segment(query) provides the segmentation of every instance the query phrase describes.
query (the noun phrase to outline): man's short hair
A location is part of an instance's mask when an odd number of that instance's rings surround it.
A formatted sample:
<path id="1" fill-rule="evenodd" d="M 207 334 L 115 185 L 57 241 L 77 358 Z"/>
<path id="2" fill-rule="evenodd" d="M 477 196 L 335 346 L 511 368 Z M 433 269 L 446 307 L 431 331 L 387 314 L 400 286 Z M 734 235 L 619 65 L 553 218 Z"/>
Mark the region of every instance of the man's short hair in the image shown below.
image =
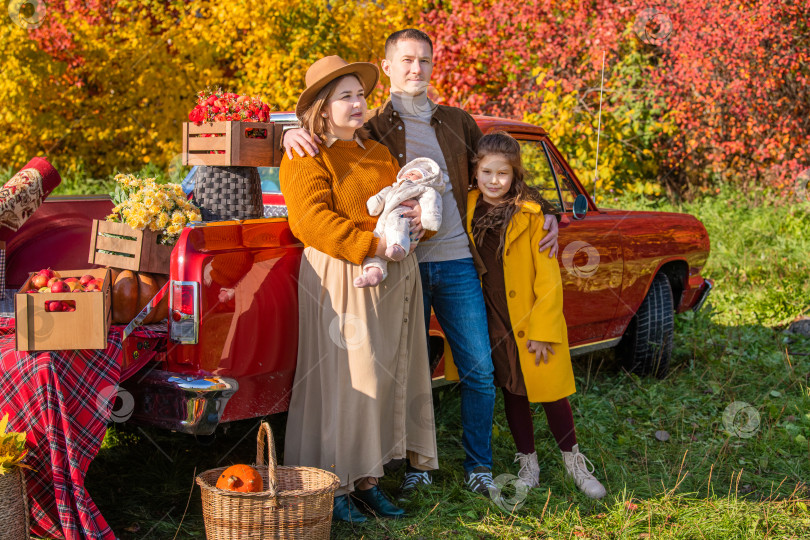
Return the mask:
<path id="1" fill-rule="evenodd" d="M 406 40 L 414 40 L 428 44 L 432 55 L 433 53 L 433 43 L 429 36 L 424 32 L 418 29 L 408 28 L 392 33 L 387 39 L 385 43 L 385 55 L 387 59 L 391 51 L 395 48 L 399 41 Z"/>

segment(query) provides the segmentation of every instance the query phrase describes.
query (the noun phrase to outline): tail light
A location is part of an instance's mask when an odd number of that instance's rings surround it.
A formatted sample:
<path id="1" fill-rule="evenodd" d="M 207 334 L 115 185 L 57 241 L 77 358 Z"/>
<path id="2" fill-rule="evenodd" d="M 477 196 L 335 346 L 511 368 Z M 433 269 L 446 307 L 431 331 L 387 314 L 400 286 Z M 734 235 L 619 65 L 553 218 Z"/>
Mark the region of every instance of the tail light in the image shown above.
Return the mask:
<path id="1" fill-rule="evenodd" d="M 184 344 L 196 344 L 198 340 L 199 320 L 199 283 L 193 282 L 172 281 L 169 301 L 170 319 L 170 337 L 173 341 Z"/>

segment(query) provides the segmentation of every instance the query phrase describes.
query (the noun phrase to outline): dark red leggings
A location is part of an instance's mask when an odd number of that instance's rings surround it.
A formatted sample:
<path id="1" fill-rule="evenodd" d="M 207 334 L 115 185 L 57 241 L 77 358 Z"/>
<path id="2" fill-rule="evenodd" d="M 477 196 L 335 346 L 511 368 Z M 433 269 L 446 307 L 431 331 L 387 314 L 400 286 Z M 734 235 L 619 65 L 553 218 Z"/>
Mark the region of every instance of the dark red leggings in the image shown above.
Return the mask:
<path id="1" fill-rule="evenodd" d="M 518 453 L 529 454 L 535 452 L 534 433 L 531 408 L 527 396 L 513 394 L 502 387 L 507 421 L 517 449 Z M 563 398 L 554 402 L 542 403 L 551 431 L 561 451 L 571 451 L 576 442 L 575 429 L 571 407 L 567 398 Z"/>

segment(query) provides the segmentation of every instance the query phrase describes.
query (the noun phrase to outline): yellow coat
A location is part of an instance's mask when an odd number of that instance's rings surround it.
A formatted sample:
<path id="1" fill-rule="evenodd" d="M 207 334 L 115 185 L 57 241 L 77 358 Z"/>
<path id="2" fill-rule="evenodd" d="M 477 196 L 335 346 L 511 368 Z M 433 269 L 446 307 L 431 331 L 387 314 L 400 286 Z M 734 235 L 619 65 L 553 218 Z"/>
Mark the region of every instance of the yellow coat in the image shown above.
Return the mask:
<path id="1" fill-rule="evenodd" d="M 549 258 L 547 250 L 539 254 L 537 246 L 546 233 L 543 229 L 544 218 L 540 206 L 534 203 L 526 203 L 513 217 L 505 239 L 503 264 L 509 316 L 519 352 L 519 361 L 527 390 L 529 402 L 552 402 L 575 393 L 575 383 L 570 357 L 566 324 L 563 314 L 563 294 L 560 270 L 556 258 Z M 552 342 L 554 351 L 547 364 L 535 365 L 535 354 L 529 352 L 526 343 L 530 340 Z M 469 192 L 466 219 L 467 231 L 471 238 L 472 218 L 480 191 L 476 189 Z M 451 379 L 457 372 L 451 358 L 446 355 L 445 368 L 446 376 Z"/>

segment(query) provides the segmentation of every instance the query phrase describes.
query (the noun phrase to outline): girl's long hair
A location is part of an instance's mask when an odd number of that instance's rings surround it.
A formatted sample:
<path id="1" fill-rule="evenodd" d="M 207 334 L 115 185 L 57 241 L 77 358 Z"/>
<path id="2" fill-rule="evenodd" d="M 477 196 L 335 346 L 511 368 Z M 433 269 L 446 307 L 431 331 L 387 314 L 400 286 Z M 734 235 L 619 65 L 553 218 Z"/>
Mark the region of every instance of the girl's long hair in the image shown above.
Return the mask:
<path id="1" fill-rule="evenodd" d="M 542 204 L 543 200 L 539 192 L 525 182 L 526 171 L 522 164 L 520 143 L 505 132 L 495 132 L 484 136 L 479 141 L 476 154 L 473 161 L 477 179 L 477 169 L 480 162 L 485 156 L 495 154 L 504 155 L 511 166 L 513 174 L 512 184 L 500 203 L 494 206 L 483 216 L 472 224 L 472 233 L 477 245 L 481 245 L 487 230 L 492 229 L 499 231 L 500 240 L 497 252 L 497 257 L 502 260 L 506 234 L 511 220 L 522 204 L 530 201 Z"/>

